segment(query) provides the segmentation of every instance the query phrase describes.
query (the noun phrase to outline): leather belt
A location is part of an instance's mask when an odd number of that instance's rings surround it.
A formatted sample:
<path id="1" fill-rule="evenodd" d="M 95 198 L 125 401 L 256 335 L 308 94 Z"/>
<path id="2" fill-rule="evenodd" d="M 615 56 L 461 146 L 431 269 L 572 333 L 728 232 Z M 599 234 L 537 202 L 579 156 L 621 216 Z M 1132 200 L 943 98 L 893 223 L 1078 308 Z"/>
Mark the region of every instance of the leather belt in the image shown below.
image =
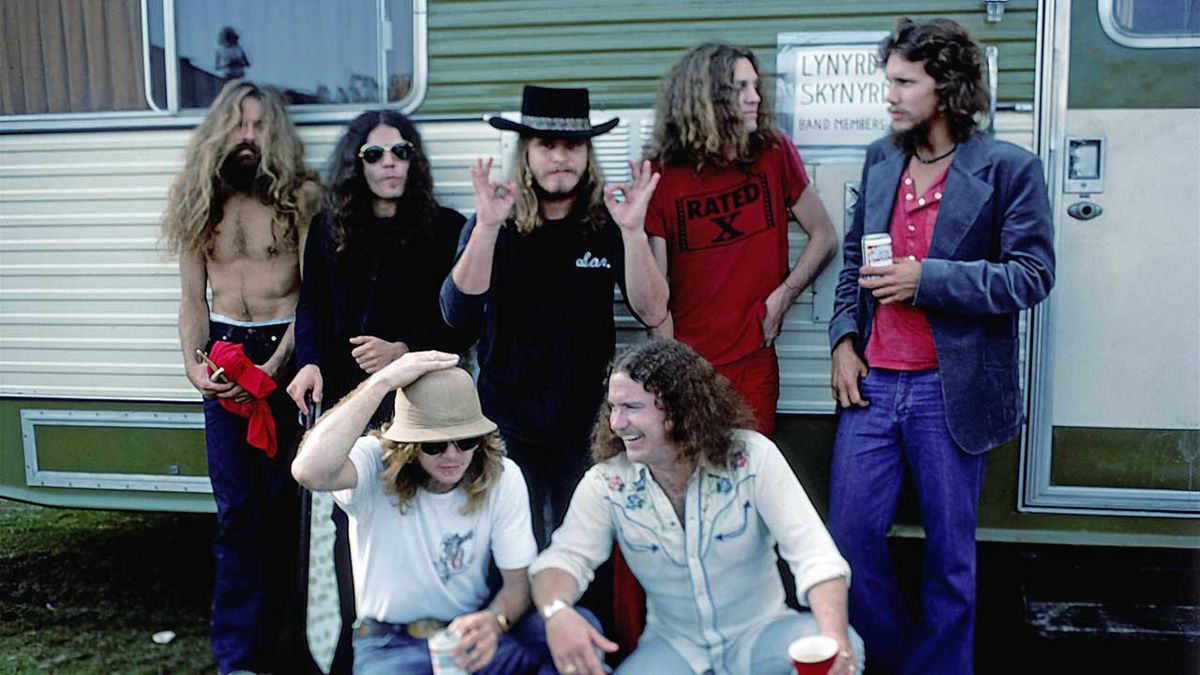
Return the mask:
<path id="1" fill-rule="evenodd" d="M 358 620 L 354 628 L 354 636 L 363 638 L 387 635 L 405 635 L 417 639 L 427 639 L 447 626 L 447 622 L 432 618 L 422 619 L 405 624 L 383 622 L 368 618 Z"/>

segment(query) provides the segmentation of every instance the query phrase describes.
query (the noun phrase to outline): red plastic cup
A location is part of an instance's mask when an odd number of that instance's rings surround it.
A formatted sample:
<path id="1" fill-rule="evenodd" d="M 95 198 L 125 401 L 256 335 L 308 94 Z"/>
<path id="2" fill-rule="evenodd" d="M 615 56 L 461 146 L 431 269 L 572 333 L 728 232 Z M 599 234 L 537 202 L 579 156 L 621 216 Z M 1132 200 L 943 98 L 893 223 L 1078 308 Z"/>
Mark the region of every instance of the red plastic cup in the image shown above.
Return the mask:
<path id="1" fill-rule="evenodd" d="M 839 652 L 839 645 L 837 641 L 827 636 L 810 636 L 795 640 L 788 646 L 788 654 L 798 675 L 827 675 L 832 667 Z"/>

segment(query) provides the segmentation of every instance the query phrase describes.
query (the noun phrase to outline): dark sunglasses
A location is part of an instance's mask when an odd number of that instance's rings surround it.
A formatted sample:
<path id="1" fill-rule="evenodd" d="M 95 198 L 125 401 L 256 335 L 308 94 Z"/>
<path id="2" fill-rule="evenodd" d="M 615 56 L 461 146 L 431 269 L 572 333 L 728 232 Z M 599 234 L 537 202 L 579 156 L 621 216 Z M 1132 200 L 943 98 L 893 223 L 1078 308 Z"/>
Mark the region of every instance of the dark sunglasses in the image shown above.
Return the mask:
<path id="1" fill-rule="evenodd" d="M 483 436 L 456 440 L 452 441 L 458 450 L 463 453 L 475 451 L 483 444 Z M 445 452 L 450 442 L 448 441 L 439 441 L 435 442 L 424 442 L 420 443 L 420 449 L 425 455 L 436 456 Z"/>
<path id="2" fill-rule="evenodd" d="M 375 144 L 362 146 L 358 153 L 358 157 L 362 159 L 368 164 L 373 164 L 379 161 L 389 149 L 397 160 L 408 160 L 415 151 L 413 145 L 407 141 L 401 141 L 387 148 Z"/>

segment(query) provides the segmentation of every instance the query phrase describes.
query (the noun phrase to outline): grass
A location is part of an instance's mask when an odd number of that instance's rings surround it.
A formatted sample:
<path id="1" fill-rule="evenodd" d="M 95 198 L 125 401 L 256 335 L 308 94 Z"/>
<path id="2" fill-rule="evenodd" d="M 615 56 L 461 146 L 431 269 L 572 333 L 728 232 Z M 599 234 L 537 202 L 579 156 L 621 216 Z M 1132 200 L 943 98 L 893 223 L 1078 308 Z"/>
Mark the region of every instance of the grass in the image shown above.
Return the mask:
<path id="1" fill-rule="evenodd" d="M 0 673 L 215 673 L 207 638 L 208 605 L 213 574 L 210 544 L 215 525 L 212 515 L 138 513 L 52 509 L 0 500 Z M 173 630 L 178 636 L 168 645 L 155 644 L 150 636 L 161 630 Z"/>

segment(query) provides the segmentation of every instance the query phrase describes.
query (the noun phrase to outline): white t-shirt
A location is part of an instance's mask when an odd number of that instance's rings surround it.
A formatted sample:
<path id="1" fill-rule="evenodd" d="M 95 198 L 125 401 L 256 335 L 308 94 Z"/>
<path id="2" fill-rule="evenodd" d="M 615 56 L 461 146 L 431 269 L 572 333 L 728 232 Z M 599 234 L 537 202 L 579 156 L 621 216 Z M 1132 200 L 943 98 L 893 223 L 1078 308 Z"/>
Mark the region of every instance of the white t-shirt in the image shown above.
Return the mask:
<path id="1" fill-rule="evenodd" d="M 384 470 L 382 445 L 373 435 L 359 438 L 349 455 L 358 475 L 356 487 L 330 493 L 349 517 L 349 533 L 358 617 L 403 624 L 426 617 L 447 621 L 482 608 L 490 594 L 485 580 L 492 557 L 501 570 L 524 569 L 534 560 L 537 550 L 531 527 L 528 495 L 521 469 L 507 457 L 502 460 L 503 472 L 480 510 L 463 515 L 468 496 L 460 489 L 438 494 L 420 488 L 402 515 L 395 495 L 386 491 L 379 475 Z"/>

